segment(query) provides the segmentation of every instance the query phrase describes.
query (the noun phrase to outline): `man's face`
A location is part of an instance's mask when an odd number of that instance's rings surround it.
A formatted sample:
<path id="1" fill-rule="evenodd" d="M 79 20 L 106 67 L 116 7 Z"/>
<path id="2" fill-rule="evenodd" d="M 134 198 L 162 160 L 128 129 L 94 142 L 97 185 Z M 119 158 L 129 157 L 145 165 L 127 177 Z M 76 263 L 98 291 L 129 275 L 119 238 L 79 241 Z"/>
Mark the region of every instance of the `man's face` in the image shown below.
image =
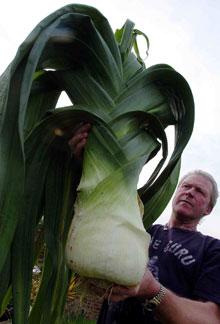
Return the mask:
<path id="1" fill-rule="evenodd" d="M 212 186 L 211 182 L 206 178 L 201 175 L 190 175 L 184 179 L 182 183 L 178 187 L 172 203 L 174 215 L 178 218 L 187 221 L 200 219 L 201 217 L 210 213 L 212 209 L 210 203 L 211 200 Z"/>

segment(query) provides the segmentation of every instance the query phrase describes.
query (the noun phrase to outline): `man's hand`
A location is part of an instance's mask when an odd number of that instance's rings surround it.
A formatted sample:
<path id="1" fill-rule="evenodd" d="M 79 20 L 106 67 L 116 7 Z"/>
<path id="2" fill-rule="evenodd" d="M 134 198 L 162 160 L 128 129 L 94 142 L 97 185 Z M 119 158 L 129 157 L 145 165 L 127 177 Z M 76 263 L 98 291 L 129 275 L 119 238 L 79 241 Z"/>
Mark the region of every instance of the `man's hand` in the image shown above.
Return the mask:
<path id="1" fill-rule="evenodd" d="M 213 302 L 208 301 L 204 302 L 192 300 L 178 296 L 174 293 L 167 289 L 166 290 L 166 294 L 161 303 L 157 306 L 156 311 L 156 315 L 158 319 L 161 323 L 178 324 L 192 323 L 199 324 L 201 323 L 206 324 L 220 324 L 220 306 Z M 155 279 L 149 270 L 147 270 L 141 282 L 138 286 L 130 288 L 123 287 L 119 286 L 114 286 L 110 293 L 107 297 L 109 301 L 117 302 L 125 299 L 129 297 L 142 297 L 146 299 L 150 299 L 154 297 L 159 291 L 160 287 L 160 283 Z"/>
<path id="2" fill-rule="evenodd" d="M 139 285 L 132 287 L 114 286 L 108 296 L 109 301 L 117 302 L 125 299 L 129 297 L 138 297 L 147 298 L 149 299 L 153 297 L 159 292 L 160 288 L 160 283 L 153 277 L 152 273 L 148 270 L 147 269 Z"/>
<path id="3" fill-rule="evenodd" d="M 71 152 L 77 159 L 81 159 L 82 157 L 83 151 L 85 147 L 90 129 L 91 129 L 91 124 L 87 123 L 80 126 L 79 127 L 74 133 L 72 137 L 68 142 Z"/>

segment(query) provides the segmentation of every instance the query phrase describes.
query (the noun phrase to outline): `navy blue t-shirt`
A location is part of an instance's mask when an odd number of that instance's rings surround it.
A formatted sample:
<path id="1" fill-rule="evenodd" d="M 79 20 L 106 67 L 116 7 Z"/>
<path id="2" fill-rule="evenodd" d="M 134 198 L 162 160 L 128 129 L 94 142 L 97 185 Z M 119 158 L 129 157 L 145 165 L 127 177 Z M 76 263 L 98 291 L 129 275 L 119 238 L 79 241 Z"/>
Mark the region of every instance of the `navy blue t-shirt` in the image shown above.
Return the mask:
<path id="1" fill-rule="evenodd" d="M 200 232 L 174 228 L 169 229 L 165 226 L 159 225 L 152 225 L 148 232 L 151 234 L 151 243 L 149 249 L 149 260 L 148 267 L 159 282 L 178 295 L 187 298 L 196 300 L 211 301 L 220 304 L 220 240 L 204 235 Z M 97 324 L 132 324 L 159 323 L 153 316 L 152 312 L 146 312 L 143 308 L 142 301 L 135 298 L 130 298 L 122 302 L 109 304 L 104 301 Z"/>

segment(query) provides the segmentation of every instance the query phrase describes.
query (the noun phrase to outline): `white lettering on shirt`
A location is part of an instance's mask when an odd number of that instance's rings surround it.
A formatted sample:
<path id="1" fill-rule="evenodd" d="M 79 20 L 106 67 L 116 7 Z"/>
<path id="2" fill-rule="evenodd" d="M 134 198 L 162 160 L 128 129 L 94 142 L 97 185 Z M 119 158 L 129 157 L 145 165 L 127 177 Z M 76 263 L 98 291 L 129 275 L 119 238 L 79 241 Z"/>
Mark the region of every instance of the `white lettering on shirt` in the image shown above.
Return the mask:
<path id="1" fill-rule="evenodd" d="M 163 251 L 165 253 L 169 253 L 174 255 L 182 264 L 186 266 L 191 264 L 195 262 L 196 261 L 194 257 L 191 255 L 189 250 L 183 247 L 181 243 L 175 242 L 171 240 L 170 240 L 164 248 Z M 152 238 L 151 244 L 153 249 L 156 250 L 158 250 L 162 242 L 161 240 L 155 239 Z"/>
<path id="2" fill-rule="evenodd" d="M 158 240 L 156 238 L 152 244 L 152 247 L 156 250 L 157 250 L 161 243 L 161 240 Z"/>

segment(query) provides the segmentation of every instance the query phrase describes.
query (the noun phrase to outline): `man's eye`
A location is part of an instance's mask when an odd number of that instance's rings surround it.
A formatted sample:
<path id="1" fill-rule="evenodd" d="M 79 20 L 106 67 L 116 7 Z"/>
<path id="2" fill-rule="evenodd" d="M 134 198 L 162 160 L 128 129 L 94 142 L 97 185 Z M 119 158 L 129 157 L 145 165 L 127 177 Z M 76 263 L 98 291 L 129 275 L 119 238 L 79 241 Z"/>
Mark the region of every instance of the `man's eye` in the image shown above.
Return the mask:
<path id="1" fill-rule="evenodd" d="M 201 189 L 197 189 L 197 192 L 203 195 L 205 195 L 204 191 Z"/>

